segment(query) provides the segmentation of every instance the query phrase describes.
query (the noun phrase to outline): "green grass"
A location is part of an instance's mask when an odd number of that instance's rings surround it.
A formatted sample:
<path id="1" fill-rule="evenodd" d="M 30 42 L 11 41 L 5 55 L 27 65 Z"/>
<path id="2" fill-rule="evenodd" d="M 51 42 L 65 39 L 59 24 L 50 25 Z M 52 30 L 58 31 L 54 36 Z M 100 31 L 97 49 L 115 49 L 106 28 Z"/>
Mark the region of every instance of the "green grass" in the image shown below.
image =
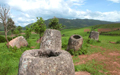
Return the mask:
<path id="1" fill-rule="evenodd" d="M 23 47 L 19 49 L 14 48 L 10 49 L 7 48 L 6 43 L 7 42 L 3 43 L 0 43 L 0 75 L 17 75 L 18 71 L 19 60 L 21 56 L 22 53 L 26 50 L 31 50 L 31 48 L 29 47 L 33 46 L 36 48 L 34 49 L 39 49 L 40 47 L 40 43 L 39 45 L 36 41 L 39 39 L 39 35 L 37 34 L 32 34 L 30 38 L 27 40 L 29 45 L 28 46 L 28 47 Z M 84 32 L 84 29 L 90 29 L 94 26 L 89 26 L 91 27 L 87 27 L 78 29 L 66 29 L 61 31 L 61 35 L 62 34 L 66 35 L 61 38 L 62 42 L 62 48 L 64 51 L 67 47 L 68 43 L 68 41 L 71 35 L 77 34 L 82 36 L 84 40 L 83 41 L 83 47 L 86 51 L 87 49 L 87 54 L 91 54 L 93 53 L 100 52 L 102 53 L 103 52 L 99 49 L 101 48 L 91 48 L 91 46 L 89 45 L 99 46 L 103 48 L 114 50 L 116 49 L 120 50 L 120 44 L 113 44 L 109 43 L 109 41 L 116 42 L 120 40 L 120 36 L 108 36 L 100 35 L 99 37 L 100 43 L 94 41 L 90 41 L 90 43 L 87 43 L 88 38 L 89 34 L 90 33 Z M 91 73 L 93 75 L 104 75 L 98 71 L 101 70 L 105 72 L 107 71 L 103 69 L 103 66 L 100 66 L 97 61 L 93 60 L 91 61 L 90 61 L 84 64 L 78 65 L 75 66 L 75 70 L 78 71 L 87 71 Z M 76 56 L 73 57 L 73 62 L 75 63 L 80 61 L 80 59 Z M 117 27 L 119 24 L 117 26 L 117 24 L 113 27 Z M 118 33 L 120 32 L 116 32 L 114 33 Z M 98 28 L 100 27 L 99 25 Z M 101 28 L 103 28 L 102 26 Z M 3 34 L 2 36 L 4 36 Z"/>
<path id="2" fill-rule="evenodd" d="M 39 44 L 35 41 L 40 37 L 36 37 L 39 35 L 36 34 L 35 36 L 34 34 L 30 37 L 31 38 L 27 40 L 28 42 L 28 47 L 23 47 L 19 49 L 15 47 L 13 48 L 8 49 L 6 45 L 6 41 L 5 43 L 0 43 L 0 75 L 17 75 L 18 71 L 19 60 L 21 56 L 22 53 L 27 50 L 31 50 L 30 46 L 31 48 L 31 46 L 35 46 L 35 49 L 39 49 L 40 48 L 40 44 Z M 35 37 L 35 38 L 32 37 L 36 36 Z"/>
<path id="3" fill-rule="evenodd" d="M 81 60 L 77 57 L 79 56 L 73 56 L 73 63 L 76 63 L 80 61 Z"/>
<path id="4" fill-rule="evenodd" d="M 100 72 L 100 71 L 107 72 L 108 72 L 108 71 L 104 69 L 102 65 L 98 65 L 98 62 L 93 59 L 93 60 L 90 61 L 84 64 L 78 65 L 75 66 L 75 71 L 86 71 L 90 73 L 92 75 L 105 75 L 105 74 Z"/>
<path id="5" fill-rule="evenodd" d="M 120 23 L 116 23 L 112 24 L 104 24 L 92 26 L 90 27 L 93 27 L 97 29 L 100 28 L 111 28 L 109 29 L 116 28 L 120 28 Z"/>
<path id="6" fill-rule="evenodd" d="M 117 30 L 108 32 L 101 33 L 105 35 L 105 34 L 108 35 L 106 34 L 113 35 L 120 35 L 120 30 Z"/>

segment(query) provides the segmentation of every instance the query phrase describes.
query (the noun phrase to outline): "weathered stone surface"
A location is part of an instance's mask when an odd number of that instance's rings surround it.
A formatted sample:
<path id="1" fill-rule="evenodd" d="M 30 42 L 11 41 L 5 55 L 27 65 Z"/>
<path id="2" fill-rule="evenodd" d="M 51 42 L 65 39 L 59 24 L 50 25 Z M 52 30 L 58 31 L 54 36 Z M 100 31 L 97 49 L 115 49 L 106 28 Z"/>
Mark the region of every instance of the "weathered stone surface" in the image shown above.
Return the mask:
<path id="1" fill-rule="evenodd" d="M 89 37 L 90 38 L 95 40 L 99 40 L 99 32 L 93 31 L 91 31 Z"/>
<path id="2" fill-rule="evenodd" d="M 23 36 L 18 36 L 20 37 L 17 37 L 9 42 L 9 45 L 12 47 L 17 46 L 15 47 L 20 48 L 22 46 L 27 46 L 28 44 L 28 43 Z"/>
<path id="3" fill-rule="evenodd" d="M 83 40 L 82 36 L 78 35 L 72 35 L 69 39 L 67 50 L 70 51 L 68 50 L 73 49 L 75 51 L 79 50 L 82 46 L 83 42 Z"/>
<path id="4" fill-rule="evenodd" d="M 47 50 L 39 49 L 35 49 L 33 50 L 28 50 L 23 53 L 20 59 L 19 66 L 19 70 L 18 75 L 75 75 L 75 73 L 73 61 L 71 56 L 67 51 L 61 50 Z"/>
<path id="5" fill-rule="evenodd" d="M 44 34 L 41 41 L 40 49 L 50 49 L 57 50 L 61 50 L 61 35 L 60 31 L 53 29 L 47 29 L 44 33 Z"/>

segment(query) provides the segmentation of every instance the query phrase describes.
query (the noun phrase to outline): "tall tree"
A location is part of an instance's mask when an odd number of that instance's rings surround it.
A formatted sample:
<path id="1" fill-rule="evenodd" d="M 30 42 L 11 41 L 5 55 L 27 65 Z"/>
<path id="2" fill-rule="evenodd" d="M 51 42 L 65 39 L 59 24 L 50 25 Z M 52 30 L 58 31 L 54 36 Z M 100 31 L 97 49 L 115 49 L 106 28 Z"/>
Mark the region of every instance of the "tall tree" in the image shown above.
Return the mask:
<path id="1" fill-rule="evenodd" d="M 16 27 L 14 21 L 13 22 L 12 18 L 8 18 L 7 23 L 8 27 L 7 25 L 7 30 L 12 32 L 10 33 L 13 34 L 14 30 Z"/>
<path id="2" fill-rule="evenodd" d="M 12 18 L 8 18 L 7 23 L 7 32 L 11 30 L 16 28 L 14 21 L 13 22 Z"/>
<path id="3" fill-rule="evenodd" d="M 39 38 L 41 38 L 42 35 L 46 28 L 46 26 L 44 22 L 45 22 L 42 17 L 38 18 L 37 16 L 37 20 L 34 24 L 33 22 L 32 28 L 34 29 L 35 33 L 39 34 Z"/>
<path id="4" fill-rule="evenodd" d="M 25 34 L 26 39 L 30 39 L 29 38 L 31 34 L 31 28 L 26 27 Z"/>
<path id="5" fill-rule="evenodd" d="M 0 20 L 2 21 L 4 28 L 5 36 L 5 40 L 6 38 L 8 49 L 9 47 L 9 39 L 8 41 L 7 36 L 8 28 L 7 30 L 8 26 L 7 21 L 8 20 L 9 12 L 10 8 L 5 6 L 0 6 Z"/>
<path id="6" fill-rule="evenodd" d="M 15 29 L 13 32 L 15 35 L 17 37 L 19 33 L 18 29 Z"/>
<path id="7" fill-rule="evenodd" d="M 55 17 L 52 19 L 50 19 L 50 22 L 48 26 L 49 28 L 54 29 L 60 30 L 65 27 L 64 25 L 60 24 L 59 23 L 59 19 Z"/>
<path id="8" fill-rule="evenodd" d="M 17 28 L 20 33 L 22 32 L 22 28 L 23 27 L 19 26 Z"/>

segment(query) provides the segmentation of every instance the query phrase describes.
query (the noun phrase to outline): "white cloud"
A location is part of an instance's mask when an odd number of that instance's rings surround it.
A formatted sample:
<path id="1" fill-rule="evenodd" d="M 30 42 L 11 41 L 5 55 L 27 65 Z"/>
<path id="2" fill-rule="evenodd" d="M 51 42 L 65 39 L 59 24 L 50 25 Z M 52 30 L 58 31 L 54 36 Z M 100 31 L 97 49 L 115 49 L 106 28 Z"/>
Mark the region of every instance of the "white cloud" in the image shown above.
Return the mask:
<path id="1" fill-rule="evenodd" d="M 93 12 L 89 10 L 85 10 L 87 11 L 77 11 L 78 18 L 81 18 L 94 19 L 107 21 L 111 21 L 115 22 L 116 21 L 120 21 L 120 17 L 119 14 L 120 16 L 120 11 L 104 12 L 98 12 L 100 11 L 94 12 Z M 77 16 L 76 15 L 76 17 L 77 17 Z"/>
<path id="2" fill-rule="evenodd" d="M 99 12 L 99 11 L 94 12 L 88 9 L 85 10 L 87 11 L 80 11 L 73 8 L 71 7 L 75 6 L 79 6 L 77 7 L 84 5 L 86 0 L 6 0 L 2 1 L 0 0 L 0 2 L 4 3 L 8 3 L 6 4 L 10 5 L 11 9 L 11 16 L 15 22 L 15 23 L 18 27 L 18 25 L 24 26 L 30 23 L 32 23 L 36 21 L 36 17 L 43 17 L 43 19 L 46 19 L 44 20 L 51 18 L 55 16 L 59 18 L 64 18 L 73 19 L 77 18 L 86 19 L 84 18 L 91 19 L 95 19 L 109 21 L 118 21 L 120 20 L 119 13 L 120 15 L 120 11 L 103 12 Z"/>
<path id="3" fill-rule="evenodd" d="M 111 1 L 115 3 L 120 3 L 120 0 L 109 0 L 107 1 Z"/>

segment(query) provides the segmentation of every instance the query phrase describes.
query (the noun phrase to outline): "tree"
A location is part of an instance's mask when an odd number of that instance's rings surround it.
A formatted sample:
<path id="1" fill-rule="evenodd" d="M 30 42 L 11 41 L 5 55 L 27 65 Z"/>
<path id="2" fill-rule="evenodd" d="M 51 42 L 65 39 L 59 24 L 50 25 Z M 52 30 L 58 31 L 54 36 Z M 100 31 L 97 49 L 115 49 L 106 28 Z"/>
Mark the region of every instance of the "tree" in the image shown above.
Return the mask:
<path id="1" fill-rule="evenodd" d="M 13 20 L 11 19 L 13 18 L 8 18 L 7 23 L 8 27 L 7 25 L 7 29 L 8 31 L 7 32 L 11 30 L 16 28 L 16 27 Z"/>
<path id="2" fill-rule="evenodd" d="M 9 32 L 10 30 L 12 35 L 14 31 L 14 30 L 16 27 L 13 20 L 11 19 L 13 18 L 8 18 L 7 23 L 8 25 L 7 28 Z"/>
<path id="3" fill-rule="evenodd" d="M 60 24 L 59 25 L 59 21 L 58 18 L 54 17 L 53 19 L 50 19 L 50 22 L 48 26 L 49 28 L 54 29 L 60 30 L 65 27 L 64 25 Z"/>
<path id="4" fill-rule="evenodd" d="M 22 31 L 21 32 L 22 28 L 21 26 L 20 26 L 18 26 L 17 29 L 19 32 L 20 34 Z"/>
<path id="5" fill-rule="evenodd" d="M 26 39 L 30 39 L 29 38 L 31 34 L 31 28 L 26 27 L 25 34 Z"/>
<path id="6" fill-rule="evenodd" d="M 4 28 L 5 36 L 5 40 L 6 38 L 8 49 L 9 47 L 9 40 L 7 38 L 8 26 L 7 22 L 8 18 L 8 16 L 10 8 L 9 7 L 1 6 L 0 7 L 0 20 L 2 21 Z"/>
<path id="7" fill-rule="evenodd" d="M 33 23 L 32 26 L 32 27 L 35 32 L 35 33 L 39 34 L 39 38 L 41 38 L 42 35 L 46 28 L 46 26 L 44 22 L 45 22 L 42 17 L 38 18 L 37 16 L 37 22 Z"/>
<path id="8" fill-rule="evenodd" d="M 13 32 L 17 38 L 17 35 L 18 37 L 19 32 L 16 28 Z"/>

